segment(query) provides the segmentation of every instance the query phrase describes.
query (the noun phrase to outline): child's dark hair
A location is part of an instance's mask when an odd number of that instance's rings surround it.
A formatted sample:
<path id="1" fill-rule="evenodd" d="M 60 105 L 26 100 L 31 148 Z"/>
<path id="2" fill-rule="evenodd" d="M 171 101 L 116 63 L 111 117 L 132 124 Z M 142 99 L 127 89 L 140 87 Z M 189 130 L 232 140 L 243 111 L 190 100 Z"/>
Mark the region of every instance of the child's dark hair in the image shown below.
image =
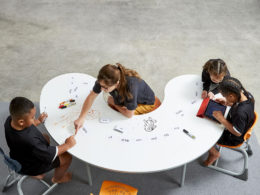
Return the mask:
<path id="1" fill-rule="evenodd" d="M 219 75 L 224 73 L 226 76 L 227 70 L 227 66 L 225 62 L 221 59 L 211 59 L 207 61 L 203 67 L 203 71 L 204 70 L 208 71 L 209 74 L 218 75 Z"/>
<path id="2" fill-rule="evenodd" d="M 10 102 L 9 111 L 10 113 L 13 118 L 17 118 L 22 117 L 26 114 L 30 113 L 31 109 L 35 108 L 34 107 L 34 104 L 28 99 L 24 97 L 16 97 Z"/>
<path id="3" fill-rule="evenodd" d="M 240 81 L 238 79 L 231 77 L 227 77 L 222 81 L 218 87 L 219 91 L 224 95 L 229 95 L 231 93 L 235 94 L 237 97 L 239 102 L 241 98 L 241 91 L 243 91 L 243 92 L 247 98 L 248 98 L 253 102 L 254 102 L 254 98 L 248 93 L 242 85 Z"/>

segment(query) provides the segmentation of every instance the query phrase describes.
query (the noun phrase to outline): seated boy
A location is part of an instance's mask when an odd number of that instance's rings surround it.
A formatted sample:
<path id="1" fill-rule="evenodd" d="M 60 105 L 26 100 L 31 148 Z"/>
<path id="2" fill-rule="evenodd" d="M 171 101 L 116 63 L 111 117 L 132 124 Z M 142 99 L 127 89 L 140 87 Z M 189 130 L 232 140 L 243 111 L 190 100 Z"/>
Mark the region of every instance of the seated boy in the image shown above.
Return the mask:
<path id="1" fill-rule="evenodd" d="M 37 128 L 36 126 L 43 122 L 47 115 L 46 113 L 41 114 L 38 120 L 35 119 L 36 109 L 34 105 L 31 101 L 26 98 L 22 97 L 15 97 L 11 102 L 9 107 L 10 115 L 7 119 L 5 123 L 5 134 L 6 140 L 10 150 L 10 157 L 18 161 L 22 166 L 20 173 L 25 175 L 34 176 L 35 178 L 42 179 L 45 173 L 55 168 L 54 175 L 51 182 L 56 183 L 62 183 L 67 182 L 71 180 L 71 173 L 67 172 L 72 160 L 72 156 L 66 151 L 75 145 L 75 141 L 74 136 L 70 136 L 70 137 L 66 139 L 65 143 L 59 146 L 50 146 L 49 142 L 49 138 L 47 135 L 43 135 Z"/>

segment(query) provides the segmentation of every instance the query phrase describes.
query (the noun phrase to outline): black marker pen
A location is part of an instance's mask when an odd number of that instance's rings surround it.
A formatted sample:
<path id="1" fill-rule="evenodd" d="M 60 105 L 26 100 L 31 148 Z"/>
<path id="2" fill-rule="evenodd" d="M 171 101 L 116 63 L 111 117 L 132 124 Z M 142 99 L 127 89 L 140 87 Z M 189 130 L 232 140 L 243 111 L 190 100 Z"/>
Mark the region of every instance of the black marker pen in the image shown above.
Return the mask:
<path id="1" fill-rule="evenodd" d="M 191 134 L 185 129 L 183 129 L 183 132 L 189 136 L 193 139 L 195 139 L 195 136 Z"/>

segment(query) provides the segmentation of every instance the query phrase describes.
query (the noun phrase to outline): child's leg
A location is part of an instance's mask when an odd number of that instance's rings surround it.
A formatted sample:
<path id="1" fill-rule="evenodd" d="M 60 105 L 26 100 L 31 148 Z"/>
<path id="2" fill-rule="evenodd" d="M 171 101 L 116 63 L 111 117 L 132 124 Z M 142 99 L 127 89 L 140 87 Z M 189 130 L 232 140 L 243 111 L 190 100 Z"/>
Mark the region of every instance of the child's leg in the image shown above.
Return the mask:
<path id="1" fill-rule="evenodd" d="M 68 169 L 70 165 L 72 160 L 72 156 L 68 153 L 66 152 L 59 156 L 60 162 L 60 166 L 55 169 L 54 173 L 54 177 L 52 178 L 52 182 L 55 183 L 63 183 L 67 182 L 71 180 L 71 173 L 67 172 Z"/>
<path id="2" fill-rule="evenodd" d="M 208 158 L 202 163 L 206 166 L 208 166 L 213 164 L 220 156 L 220 154 L 218 150 L 215 150 L 217 149 L 213 146 L 209 151 L 209 153 Z"/>
<path id="3" fill-rule="evenodd" d="M 42 175 L 32 176 L 31 175 L 32 178 L 39 179 L 43 179 L 45 176 L 45 174 L 40 174 Z"/>

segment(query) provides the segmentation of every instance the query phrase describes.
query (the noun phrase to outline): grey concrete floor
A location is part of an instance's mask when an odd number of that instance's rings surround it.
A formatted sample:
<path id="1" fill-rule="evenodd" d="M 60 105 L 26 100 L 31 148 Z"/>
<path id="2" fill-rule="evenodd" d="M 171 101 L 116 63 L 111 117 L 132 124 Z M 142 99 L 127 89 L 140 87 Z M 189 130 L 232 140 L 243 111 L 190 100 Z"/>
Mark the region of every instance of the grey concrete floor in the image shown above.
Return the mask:
<path id="1" fill-rule="evenodd" d="M 260 114 L 260 108 L 258 102 L 260 95 L 258 88 L 260 79 L 259 69 L 260 43 L 260 0 L 221 0 L 217 1 L 213 0 L 119 0 L 58 0 L 54 1 L 50 0 L 35 1 L 31 0 L 0 0 L 0 101 L 9 102 L 14 96 L 25 96 L 34 101 L 39 101 L 41 89 L 48 80 L 60 74 L 71 72 L 81 72 L 96 76 L 101 66 L 108 63 L 120 62 L 127 67 L 137 70 L 155 91 L 156 95 L 163 99 L 164 95 L 164 87 L 169 80 L 179 75 L 186 74 L 201 74 L 203 64 L 210 58 L 221 58 L 227 63 L 232 75 L 240 79 L 244 85 L 254 96 L 256 100 L 256 111 Z M 260 141 L 260 121 L 254 129 Z"/>

